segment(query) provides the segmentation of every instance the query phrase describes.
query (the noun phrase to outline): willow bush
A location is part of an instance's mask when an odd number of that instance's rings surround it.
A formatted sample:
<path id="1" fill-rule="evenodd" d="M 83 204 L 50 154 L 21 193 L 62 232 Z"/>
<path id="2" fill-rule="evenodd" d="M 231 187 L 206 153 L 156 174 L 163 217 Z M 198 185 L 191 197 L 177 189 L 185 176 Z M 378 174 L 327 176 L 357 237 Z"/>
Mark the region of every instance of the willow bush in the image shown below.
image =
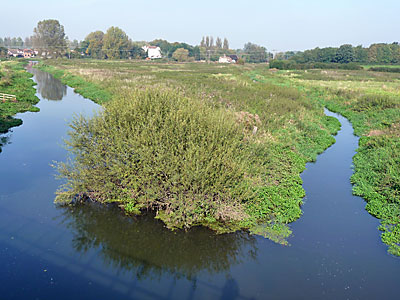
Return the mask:
<path id="1" fill-rule="evenodd" d="M 74 158 L 67 163 L 58 164 L 60 174 L 69 180 L 63 190 L 58 192 L 57 202 L 71 201 L 72 197 L 88 197 L 100 202 L 117 202 L 127 213 L 137 213 L 146 208 L 156 210 L 157 216 L 171 228 L 180 228 L 200 224 L 224 223 L 225 225 L 245 220 L 248 216 L 245 209 L 245 203 L 253 197 L 253 187 L 255 180 L 248 171 L 252 168 L 246 162 L 251 154 L 250 139 L 246 139 L 246 132 L 241 125 L 236 122 L 234 114 L 210 107 L 199 101 L 191 101 L 174 92 L 152 91 L 130 91 L 106 105 L 103 111 L 91 119 L 77 116 L 71 125 L 70 139 L 67 143 Z"/>

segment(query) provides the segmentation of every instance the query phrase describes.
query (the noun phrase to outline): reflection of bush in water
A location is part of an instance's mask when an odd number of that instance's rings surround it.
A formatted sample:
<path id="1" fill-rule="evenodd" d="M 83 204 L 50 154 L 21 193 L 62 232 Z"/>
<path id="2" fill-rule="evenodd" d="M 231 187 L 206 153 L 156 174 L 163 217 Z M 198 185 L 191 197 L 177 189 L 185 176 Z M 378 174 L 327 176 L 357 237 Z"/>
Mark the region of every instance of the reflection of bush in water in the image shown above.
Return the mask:
<path id="1" fill-rule="evenodd" d="M 20 119 L 14 118 L 10 116 L 6 116 L 4 117 L 0 116 L 0 134 L 2 133 L 6 133 L 8 132 L 10 128 L 15 127 L 22 125 L 22 120 Z M 0 111 L 1 113 L 1 109 Z"/>
<path id="2" fill-rule="evenodd" d="M 35 71 L 33 71 L 36 77 L 36 80 L 38 84 L 38 91 L 40 94 L 44 99 L 53 100 L 62 100 L 63 96 L 65 96 L 66 95 L 67 87 L 61 83 L 61 81 L 55 78 L 50 74 L 49 73 L 33 69 Z"/>
<path id="3" fill-rule="evenodd" d="M 10 136 L 1 136 L 0 139 L 0 154 L 2 151 L 2 147 L 9 143 Z"/>
<path id="4" fill-rule="evenodd" d="M 64 214 L 67 225 L 74 232 L 73 247 L 77 250 L 84 253 L 93 248 L 100 248 L 104 262 L 124 271 L 136 271 L 138 276 L 162 276 L 164 272 L 174 273 L 178 277 L 182 275 L 190 278 L 194 276 L 200 271 L 205 270 L 211 273 L 216 273 L 229 270 L 231 265 L 239 264 L 243 258 L 256 258 L 255 238 L 244 232 L 238 232 L 230 234 L 217 235 L 211 231 L 201 227 L 195 227 L 188 232 L 180 231 L 173 232 L 165 228 L 161 221 L 155 220 L 153 216 L 143 216 L 135 219 L 124 216 L 119 210 L 83 206 L 79 206 L 72 209 L 66 209 Z"/>

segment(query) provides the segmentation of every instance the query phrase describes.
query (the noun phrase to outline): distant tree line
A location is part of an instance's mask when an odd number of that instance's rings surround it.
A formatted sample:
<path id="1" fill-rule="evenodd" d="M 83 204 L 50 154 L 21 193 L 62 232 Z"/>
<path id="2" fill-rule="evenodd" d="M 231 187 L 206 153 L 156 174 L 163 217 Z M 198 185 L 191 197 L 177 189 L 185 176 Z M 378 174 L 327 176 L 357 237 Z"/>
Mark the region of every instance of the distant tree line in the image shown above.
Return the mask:
<path id="1" fill-rule="evenodd" d="M 26 37 L 24 40 L 20 37 L 7 37 L 1 38 L 0 36 L 0 47 L 9 48 L 30 48 L 33 46 L 32 37 Z"/>
<path id="2" fill-rule="evenodd" d="M 198 61 L 203 60 L 214 61 L 218 61 L 220 57 L 225 55 L 233 57 L 237 61 L 253 63 L 258 63 L 267 62 L 271 57 L 266 48 L 249 42 L 245 44 L 243 49 L 234 50 L 230 49 L 228 39 L 217 37 L 215 40 L 213 36 L 204 36 L 198 45 L 194 46 L 183 42 L 171 42 L 161 39 L 157 39 L 150 42 L 136 42 L 129 38 L 128 36 L 121 28 L 112 26 L 105 33 L 99 30 L 89 33 L 83 41 L 74 40 L 70 41 L 64 31 L 64 27 L 60 24 L 58 20 L 49 19 L 40 21 L 34 29 L 34 35 L 23 40 L 20 37 L 16 38 L 6 37 L 0 39 L 0 43 L 1 51 L 5 53 L 6 48 L 33 48 L 39 51 L 39 55 L 46 57 L 55 57 L 82 58 L 88 57 L 96 59 L 143 59 L 148 56 L 143 49 L 144 45 L 155 46 L 160 48 L 163 58 L 178 61 Z"/>
<path id="3" fill-rule="evenodd" d="M 367 48 L 360 46 L 353 47 L 352 45 L 348 44 L 342 45 L 338 48 L 333 47 L 321 48 L 316 48 L 311 50 L 307 50 L 303 52 L 289 52 L 279 53 L 275 58 L 279 60 L 290 60 L 298 64 L 311 63 L 354 63 L 377 64 L 400 64 L 400 46 L 398 42 L 395 42 L 391 44 L 380 43 L 374 44 Z"/>
<path id="4" fill-rule="evenodd" d="M 97 31 L 89 33 L 84 40 L 80 42 L 78 46 L 74 49 L 75 55 L 79 56 L 83 55 L 98 59 L 115 59 L 138 58 L 142 58 L 146 55 L 143 50 L 137 43 L 133 42 L 123 30 L 118 27 L 111 26 L 105 33 L 101 31 Z"/>

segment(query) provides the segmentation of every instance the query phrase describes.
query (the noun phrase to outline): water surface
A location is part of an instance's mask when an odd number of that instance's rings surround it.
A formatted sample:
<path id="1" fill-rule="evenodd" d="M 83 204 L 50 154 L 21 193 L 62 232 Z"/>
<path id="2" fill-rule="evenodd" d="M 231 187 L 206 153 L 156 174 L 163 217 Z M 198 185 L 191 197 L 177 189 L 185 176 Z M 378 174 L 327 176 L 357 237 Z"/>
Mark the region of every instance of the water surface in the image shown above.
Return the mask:
<path id="1" fill-rule="evenodd" d="M 54 161 L 65 161 L 66 153 L 62 146 L 68 128 L 67 124 L 75 113 L 90 115 L 100 107 L 75 93 L 48 74 L 32 69 L 37 86 L 40 112 L 19 114 L 24 123 L 12 131 L 0 157 L 0 282 L 0 294 L 3 299 L 266 299 L 397 299 L 400 292 L 400 260 L 387 254 L 385 245 L 381 243 L 377 227 L 380 223 L 366 212 L 364 199 L 352 196 L 350 182 L 352 159 L 358 142 L 348 121 L 337 115 L 343 126 L 334 145 L 318 157 L 316 163 L 307 164 L 307 169 L 302 175 L 307 195 L 301 219 L 291 225 L 294 235 L 289 240 L 291 246 L 287 247 L 275 244 L 268 240 L 242 232 L 218 236 L 203 228 L 196 228 L 188 232 L 172 232 L 165 229 L 162 224 L 151 217 L 127 218 L 116 209 L 93 206 L 58 208 L 53 204 L 54 193 L 60 183 L 54 177 L 55 170 L 49 165 Z"/>

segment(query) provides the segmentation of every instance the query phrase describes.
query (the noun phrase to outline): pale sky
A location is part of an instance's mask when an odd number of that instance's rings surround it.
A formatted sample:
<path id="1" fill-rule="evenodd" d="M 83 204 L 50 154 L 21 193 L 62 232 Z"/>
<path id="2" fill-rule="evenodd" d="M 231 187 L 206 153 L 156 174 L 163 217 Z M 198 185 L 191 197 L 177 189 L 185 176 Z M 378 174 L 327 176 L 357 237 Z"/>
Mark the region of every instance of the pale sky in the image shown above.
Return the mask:
<path id="1" fill-rule="evenodd" d="M 123 29 L 132 40 L 150 41 L 157 38 L 165 39 L 171 42 L 176 41 L 197 45 L 203 36 L 208 35 L 224 37 L 228 38 L 231 48 L 242 48 L 245 43 L 249 41 L 266 47 L 269 51 L 302 50 L 318 47 L 339 46 L 346 43 L 368 46 L 372 43 L 381 42 L 391 43 L 400 40 L 400 0 L 338 0 L 334 1 L 312 0 L 236 1 L 200 0 L 196 1 L 184 0 L 153 0 L 149 1 L 109 0 L 26 0 L 14 1 L 0 0 L 0 37 L 13 36 L 24 38 L 33 34 L 33 29 L 41 19 L 57 19 L 65 28 L 68 38 L 81 40 L 89 33 L 96 30 L 104 31 L 111 26 L 117 26 Z"/>

